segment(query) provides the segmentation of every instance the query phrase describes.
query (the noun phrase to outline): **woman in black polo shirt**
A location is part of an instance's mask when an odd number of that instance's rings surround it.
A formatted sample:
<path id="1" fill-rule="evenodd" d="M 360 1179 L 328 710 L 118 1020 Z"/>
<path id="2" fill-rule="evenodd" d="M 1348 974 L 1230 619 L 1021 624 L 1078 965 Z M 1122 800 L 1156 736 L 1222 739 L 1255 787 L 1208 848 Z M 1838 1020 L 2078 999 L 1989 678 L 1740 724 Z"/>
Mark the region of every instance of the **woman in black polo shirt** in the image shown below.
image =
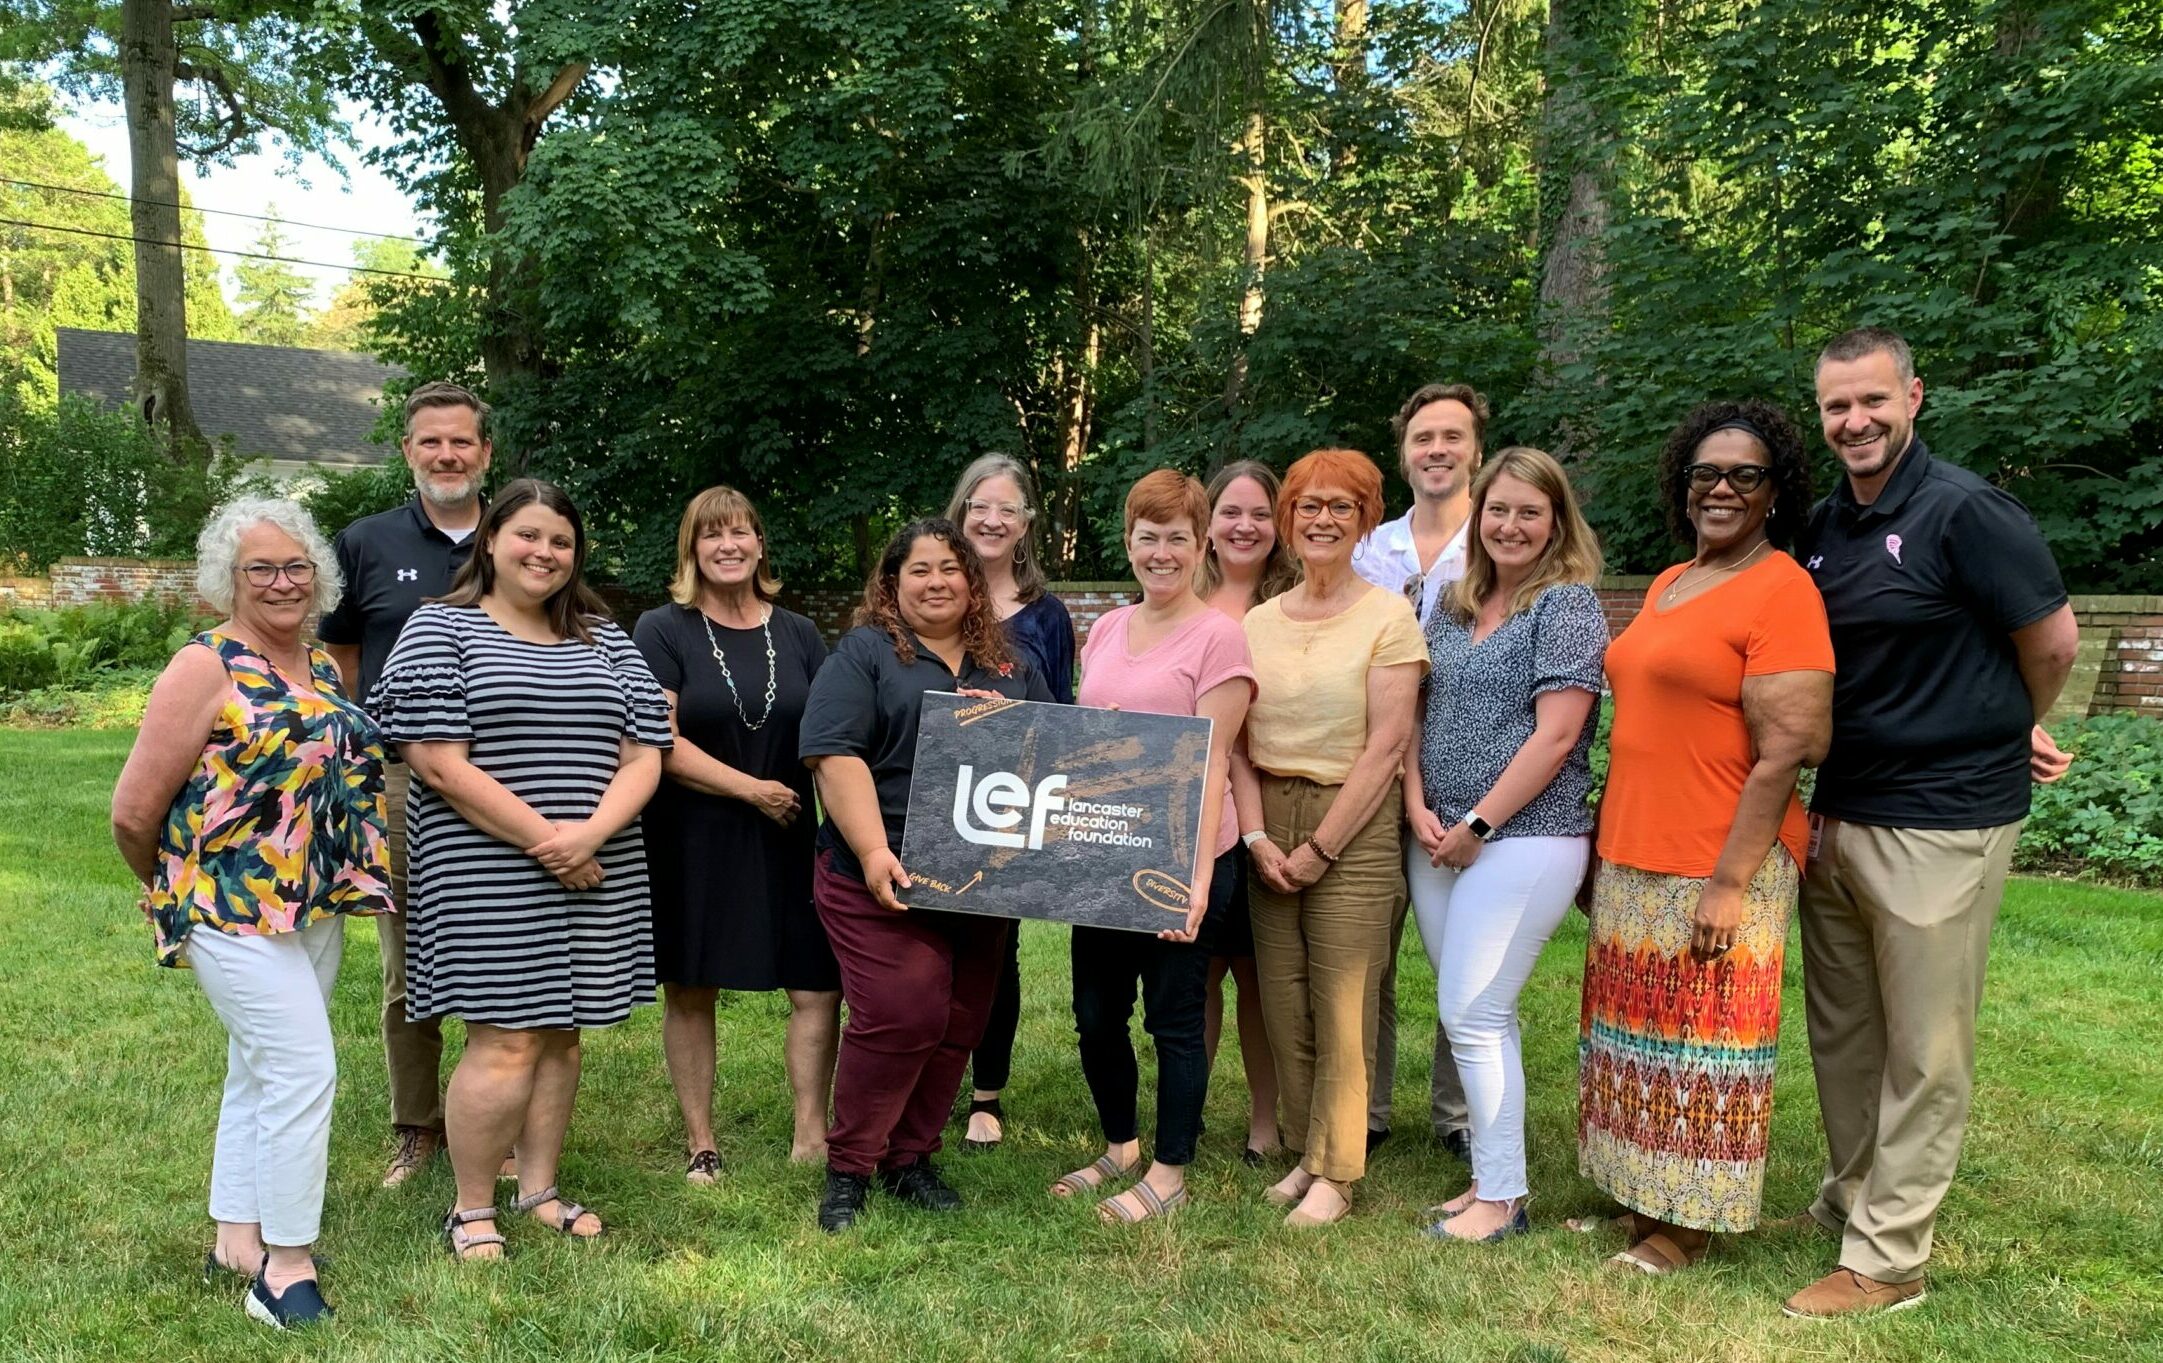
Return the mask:
<path id="1" fill-rule="evenodd" d="M 839 1231 L 856 1220 L 874 1176 L 889 1193 L 928 1210 L 953 1210 L 961 1203 L 929 1162 L 990 1009 L 1001 948 L 1012 925 L 1001 919 L 905 908 L 899 897 L 911 884 L 899 861 L 923 693 L 941 691 L 1043 701 L 1053 699 L 1040 676 L 1015 657 L 990 604 L 979 559 L 950 521 L 929 518 L 904 526 L 883 552 L 856 619 L 814 681 L 802 723 L 799 753 L 813 770 L 826 815 L 814 875 L 814 899 L 839 963 L 848 1011 L 834 1081 L 834 1122 L 828 1137 L 828 1175 L 817 1218 L 823 1230 Z"/>

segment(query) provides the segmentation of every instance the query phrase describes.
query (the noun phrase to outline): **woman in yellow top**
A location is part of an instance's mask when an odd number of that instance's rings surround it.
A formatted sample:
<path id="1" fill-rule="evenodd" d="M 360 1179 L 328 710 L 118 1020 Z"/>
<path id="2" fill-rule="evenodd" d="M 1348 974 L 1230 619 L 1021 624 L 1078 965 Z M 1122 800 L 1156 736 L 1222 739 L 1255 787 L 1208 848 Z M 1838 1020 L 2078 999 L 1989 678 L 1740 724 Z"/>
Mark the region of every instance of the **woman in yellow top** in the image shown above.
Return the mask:
<path id="1" fill-rule="evenodd" d="M 1259 882 L 1252 888 L 1252 919 L 1264 1015 L 1281 1087 L 1283 1142 L 1303 1158 L 1268 1194 L 1272 1202 L 1293 1207 L 1286 1224 L 1313 1227 L 1339 1221 L 1350 1211 L 1350 1185 L 1365 1174 L 1368 1057 L 1374 1045 L 1379 982 L 1389 952 L 1392 911 L 1401 887 L 1401 761 L 1412 731 L 1416 697 L 1428 656 L 1414 612 L 1401 595 L 1372 587 L 1352 570 L 1353 549 L 1383 516 L 1382 475 L 1370 459 L 1354 450 L 1317 450 L 1288 470 L 1277 506 L 1277 531 L 1305 568 L 1301 584 L 1249 611 L 1244 622 L 1259 688 L 1234 768 L 1235 804 Z"/>

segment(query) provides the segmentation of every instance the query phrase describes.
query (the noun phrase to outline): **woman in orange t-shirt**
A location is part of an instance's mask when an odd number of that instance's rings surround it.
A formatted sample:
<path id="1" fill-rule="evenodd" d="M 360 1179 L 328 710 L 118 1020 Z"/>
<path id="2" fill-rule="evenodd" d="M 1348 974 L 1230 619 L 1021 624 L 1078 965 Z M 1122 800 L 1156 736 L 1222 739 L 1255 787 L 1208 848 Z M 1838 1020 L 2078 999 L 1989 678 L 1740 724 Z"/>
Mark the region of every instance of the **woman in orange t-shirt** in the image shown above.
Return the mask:
<path id="1" fill-rule="evenodd" d="M 1756 401 L 1702 405 L 1666 441 L 1658 472 L 1671 527 L 1696 553 L 1656 577 L 1641 611 L 1605 655 L 1614 704 L 1610 765 L 1586 900 L 1591 918 L 1582 1005 L 1579 1170 L 1617 1199 L 1631 1244 L 1614 1261 L 1657 1275 L 1695 1263 L 1714 1233 L 1750 1230 L 1758 1219 L 1769 1128 L 1786 930 L 1798 892 L 1808 826 L 1795 789 L 1800 768 L 1820 761 L 1830 737 L 1833 653 L 1822 602 L 1810 577 L 1781 549 L 1810 508 L 1809 466 L 1798 431 L 1775 406 Z"/>

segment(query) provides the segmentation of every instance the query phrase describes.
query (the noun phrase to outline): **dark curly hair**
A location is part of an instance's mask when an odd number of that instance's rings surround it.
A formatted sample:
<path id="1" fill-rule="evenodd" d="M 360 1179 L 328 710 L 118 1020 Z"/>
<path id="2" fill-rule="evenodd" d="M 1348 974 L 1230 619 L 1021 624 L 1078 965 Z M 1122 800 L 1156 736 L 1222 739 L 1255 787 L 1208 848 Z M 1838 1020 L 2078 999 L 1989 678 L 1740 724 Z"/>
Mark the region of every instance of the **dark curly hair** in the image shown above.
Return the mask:
<path id="1" fill-rule="evenodd" d="M 1695 546 L 1696 533 L 1687 516 L 1688 485 L 1683 470 L 1694 461 L 1701 443 L 1722 424 L 1739 419 L 1750 423 L 1762 432 L 1771 470 L 1772 504 L 1765 526 L 1767 537 L 1776 548 L 1787 548 L 1813 504 L 1812 469 L 1804 442 L 1792 420 L 1777 405 L 1758 399 L 1739 401 L 1713 401 L 1699 405 L 1667 436 L 1658 463 L 1658 481 L 1668 529 L 1682 543 Z"/>
<path id="2" fill-rule="evenodd" d="M 970 602 L 962 621 L 961 637 L 968 654 L 978 665 L 996 670 L 1016 659 L 993 607 L 980 558 L 953 522 L 940 516 L 915 520 L 899 529 L 886 546 L 866 587 L 863 601 L 855 612 L 853 624 L 877 626 L 887 634 L 903 664 L 914 663 L 916 652 L 910 630 L 901 618 L 898 596 L 898 575 L 918 540 L 930 536 L 952 549 L 962 566 L 968 583 Z"/>

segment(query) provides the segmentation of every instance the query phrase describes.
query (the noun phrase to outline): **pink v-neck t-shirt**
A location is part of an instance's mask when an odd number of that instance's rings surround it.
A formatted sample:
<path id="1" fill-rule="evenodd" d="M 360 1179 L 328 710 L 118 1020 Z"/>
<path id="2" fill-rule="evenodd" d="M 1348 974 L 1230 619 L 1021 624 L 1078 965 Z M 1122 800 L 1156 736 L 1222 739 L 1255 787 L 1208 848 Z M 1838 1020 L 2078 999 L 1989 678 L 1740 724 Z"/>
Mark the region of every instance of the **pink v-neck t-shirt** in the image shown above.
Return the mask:
<path id="1" fill-rule="evenodd" d="M 1194 716 L 1200 697 L 1228 680 L 1245 679 L 1252 695 L 1255 681 L 1243 627 L 1215 609 L 1204 609 L 1176 627 L 1172 633 L 1138 655 L 1129 652 L 1127 625 L 1140 606 L 1118 607 L 1097 620 L 1081 651 L 1082 680 L 1076 699 L 1081 706 L 1118 708 L 1125 711 Z M 1221 856 L 1238 842 L 1237 818 L 1228 784 L 1222 795 L 1222 814 L 1212 856 Z"/>

